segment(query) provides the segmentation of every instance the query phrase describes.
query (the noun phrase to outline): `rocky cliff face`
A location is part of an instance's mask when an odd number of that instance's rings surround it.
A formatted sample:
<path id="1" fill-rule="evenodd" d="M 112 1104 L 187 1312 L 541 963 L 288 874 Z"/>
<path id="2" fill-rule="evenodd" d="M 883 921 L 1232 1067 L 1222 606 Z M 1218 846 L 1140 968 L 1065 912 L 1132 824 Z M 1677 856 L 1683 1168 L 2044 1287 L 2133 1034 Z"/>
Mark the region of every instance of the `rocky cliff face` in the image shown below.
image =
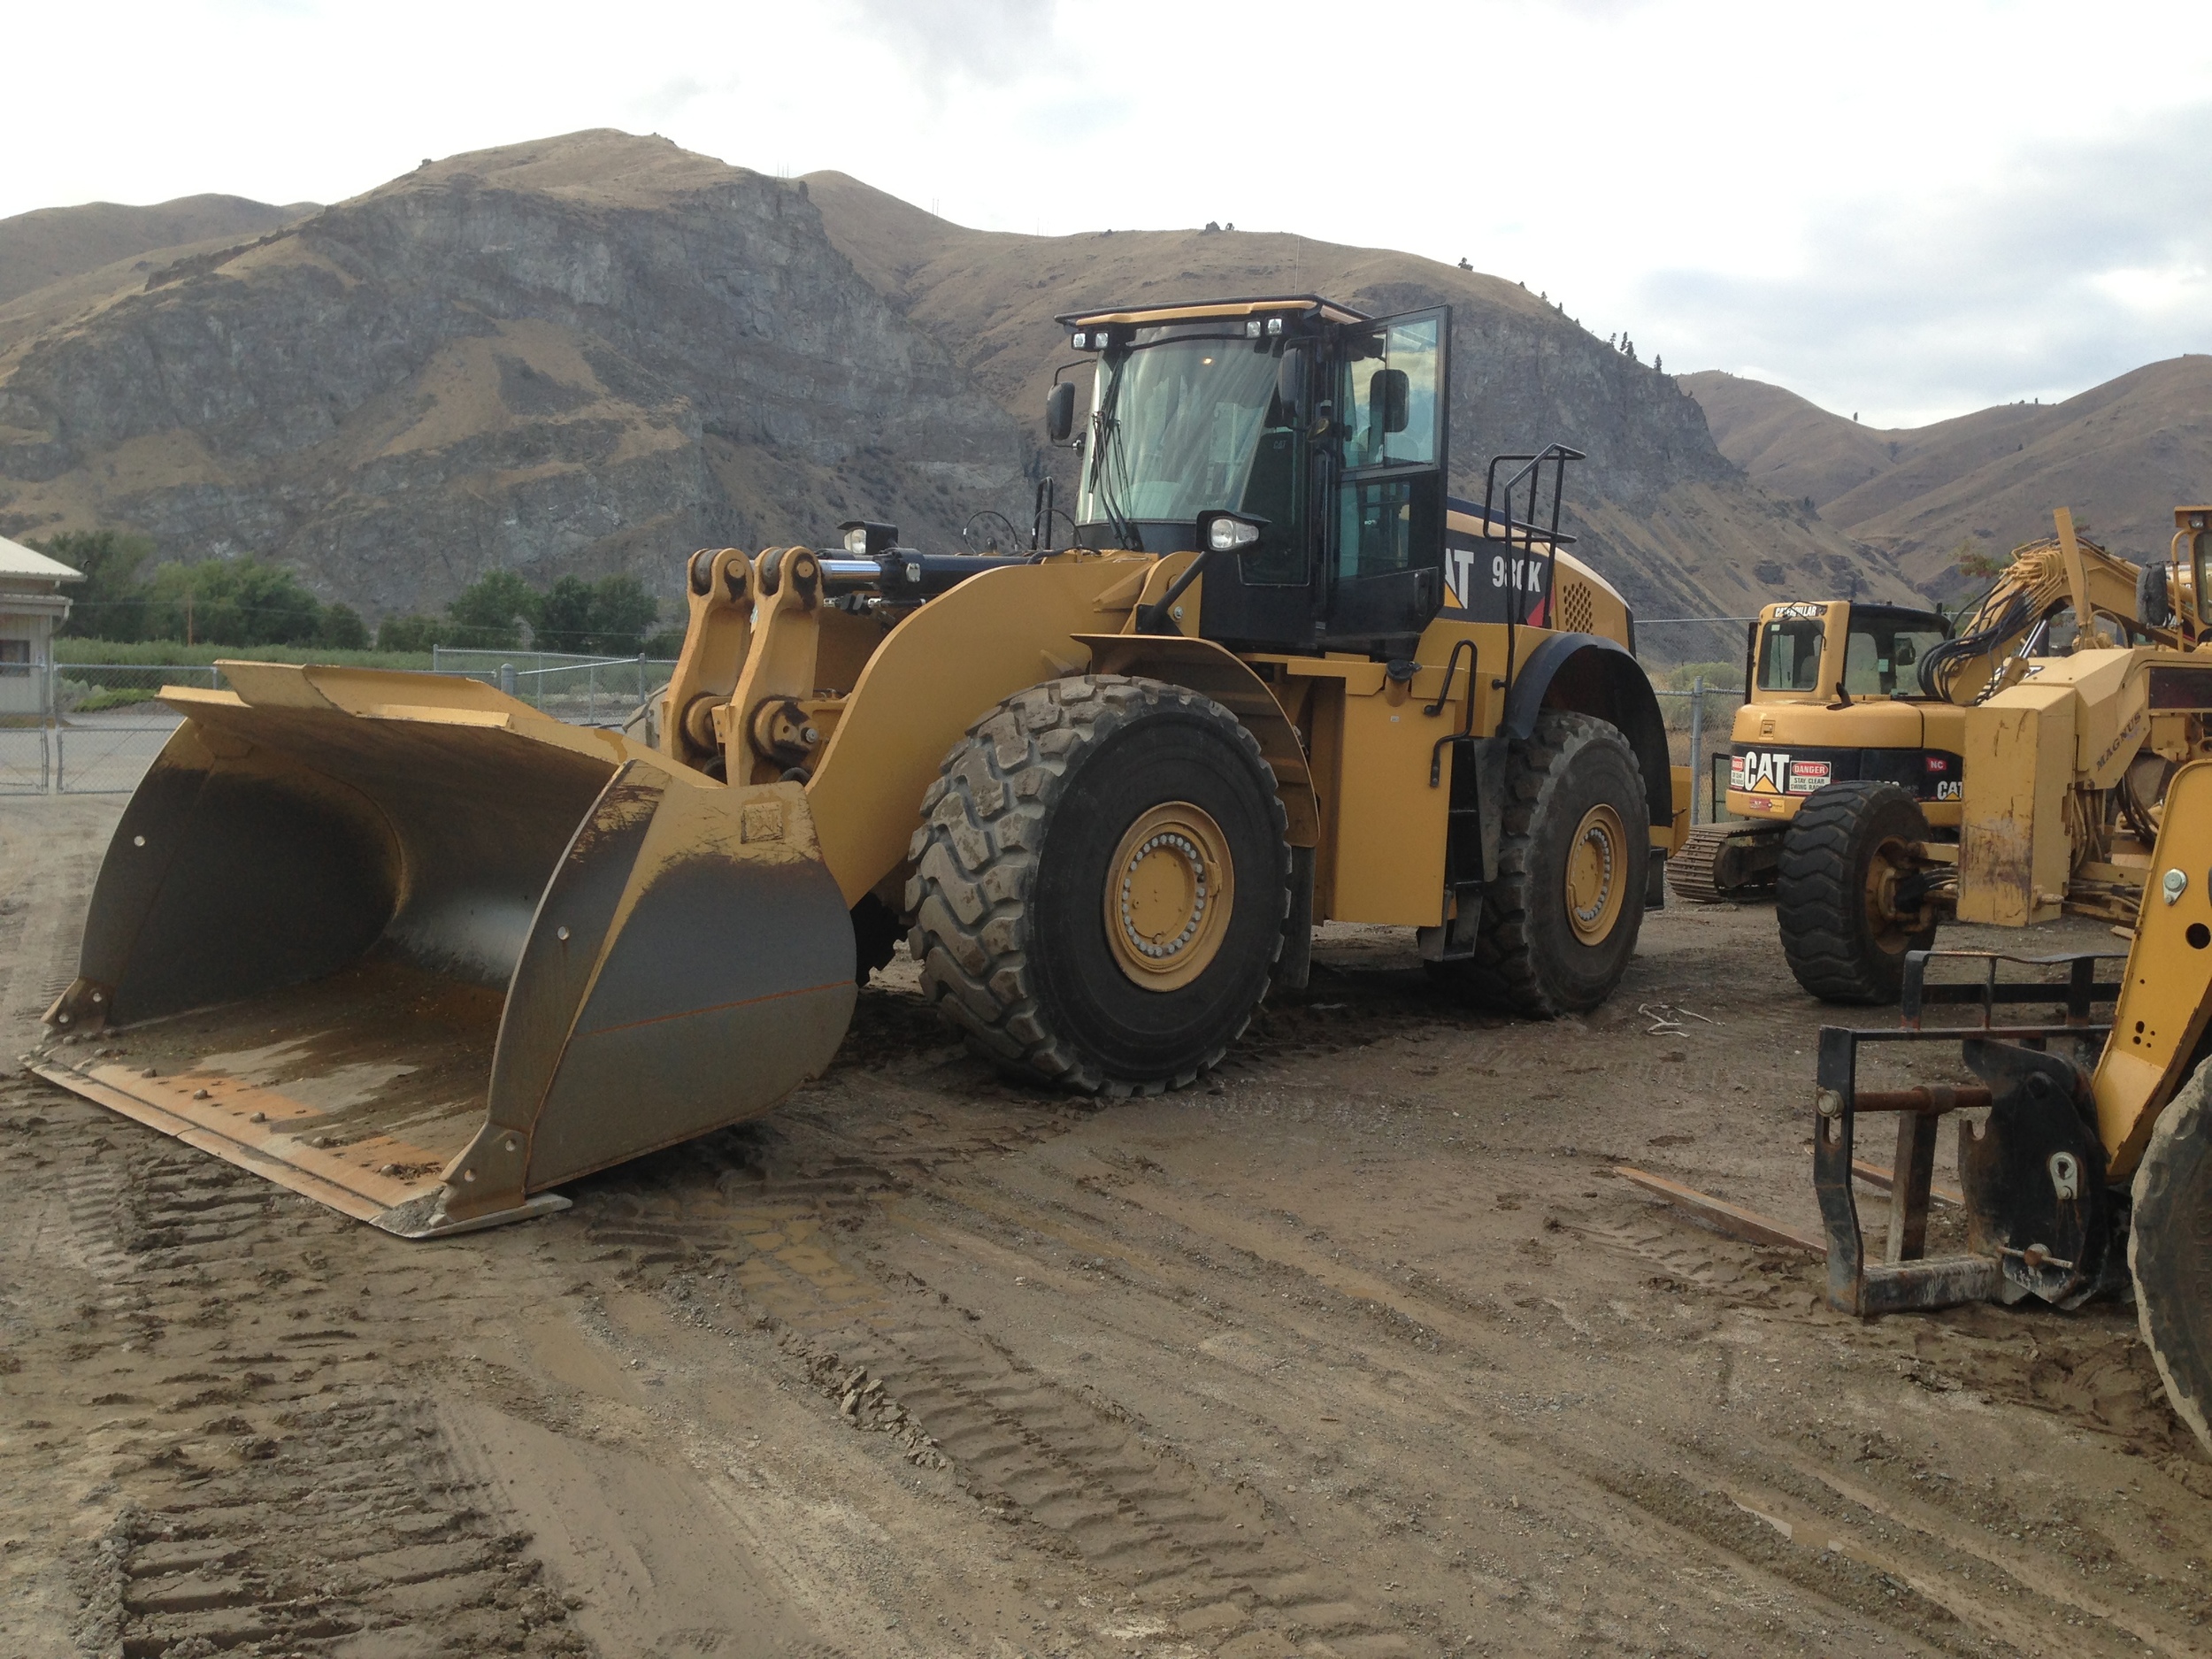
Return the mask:
<path id="1" fill-rule="evenodd" d="M 296 565 L 323 592 L 377 611 L 432 605 L 493 567 L 541 576 L 626 569 L 672 595 L 683 554 L 696 545 L 822 541 L 843 515 L 892 516 L 920 535 L 948 539 L 973 508 L 1019 500 L 1023 449 L 1013 421 L 962 376 L 941 348 L 904 322 L 829 243 L 805 188 L 685 153 L 664 141 L 593 133 L 449 159 L 256 241 L 180 262 L 0 357 L 0 526 L 15 536 L 98 523 L 147 531 L 170 557 L 252 552 Z"/>

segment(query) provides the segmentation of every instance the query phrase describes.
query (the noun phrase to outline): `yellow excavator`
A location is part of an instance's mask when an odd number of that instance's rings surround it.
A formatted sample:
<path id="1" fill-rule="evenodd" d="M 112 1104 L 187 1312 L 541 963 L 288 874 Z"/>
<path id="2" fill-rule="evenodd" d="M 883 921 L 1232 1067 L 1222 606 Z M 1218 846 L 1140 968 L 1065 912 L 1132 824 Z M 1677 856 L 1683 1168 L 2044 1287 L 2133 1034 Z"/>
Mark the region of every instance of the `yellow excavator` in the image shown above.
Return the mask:
<path id="1" fill-rule="evenodd" d="M 50 1009 L 40 1075 L 348 1213 L 411 1239 L 477 1228 L 562 1205 L 562 1182 L 767 1110 L 832 1058 L 865 977 L 905 938 L 929 999 L 993 1062 L 1029 1080 L 1111 1095 L 1181 1086 L 1217 1063 L 1271 991 L 1303 983 L 1312 923 L 1332 918 L 1412 926 L 1434 974 L 1468 996 L 1538 1018 L 1596 1006 L 1624 972 L 1688 802 L 1620 595 L 1571 554 L 1559 526 L 1567 447 L 1493 458 L 1480 503 L 1448 495 L 1448 311 L 1379 318 L 1311 296 L 1081 313 L 1061 319 L 1092 373 L 1089 421 L 1078 434 L 1073 380 L 1053 386 L 1046 433 L 1083 450 L 1073 546 L 983 558 L 915 551 L 884 524 L 850 523 L 841 549 L 704 549 L 687 565 L 689 631 L 647 741 L 561 725 L 480 683 L 367 670 L 227 663 L 230 690 L 165 689 L 183 722 L 125 810 L 97 880 L 75 980 Z"/>
<path id="2" fill-rule="evenodd" d="M 2062 508 L 2053 539 L 2019 548 L 1998 582 L 1954 634 L 1936 615 L 1834 603 L 1770 605 L 1753 632 L 1748 700 L 1736 718 L 1728 807 L 1741 818 L 1695 831 L 1672 873 L 1677 893 L 1708 901 L 1775 893 L 1781 941 L 1798 982 L 1824 1001 L 1896 1002 L 1908 950 L 1926 948 L 1944 918 L 2021 925 L 2071 910 L 2116 921 L 2131 920 L 2165 785 L 2177 765 L 2196 753 L 2212 703 L 2212 672 L 2191 664 L 2198 635 L 2194 557 L 2208 509 L 2178 508 L 2173 562 L 2138 568 L 2080 536 Z"/>

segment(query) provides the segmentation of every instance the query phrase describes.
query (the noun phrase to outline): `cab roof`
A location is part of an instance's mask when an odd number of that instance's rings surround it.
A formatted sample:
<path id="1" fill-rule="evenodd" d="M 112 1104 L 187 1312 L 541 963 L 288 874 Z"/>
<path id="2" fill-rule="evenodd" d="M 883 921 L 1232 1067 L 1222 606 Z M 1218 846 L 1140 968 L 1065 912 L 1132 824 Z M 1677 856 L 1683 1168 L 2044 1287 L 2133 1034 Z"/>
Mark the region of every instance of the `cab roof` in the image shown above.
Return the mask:
<path id="1" fill-rule="evenodd" d="M 1369 314 L 1317 295 L 1300 295 L 1210 300 L 1132 309 L 1092 311 L 1058 315 L 1055 320 L 1064 326 L 1159 324 L 1165 322 L 1248 316 L 1266 312 L 1301 311 L 1316 313 L 1322 320 L 1336 323 L 1358 323 L 1371 320 Z"/>

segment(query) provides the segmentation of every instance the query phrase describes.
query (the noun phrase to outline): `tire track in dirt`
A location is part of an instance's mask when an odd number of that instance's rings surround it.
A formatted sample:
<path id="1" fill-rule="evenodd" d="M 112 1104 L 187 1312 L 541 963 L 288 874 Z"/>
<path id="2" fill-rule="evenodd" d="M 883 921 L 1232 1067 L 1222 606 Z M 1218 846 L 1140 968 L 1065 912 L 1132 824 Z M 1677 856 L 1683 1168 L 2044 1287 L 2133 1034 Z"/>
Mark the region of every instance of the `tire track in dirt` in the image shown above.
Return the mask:
<path id="1" fill-rule="evenodd" d="M 4 1165 L 44 1163 L 58 1212 L 36 1260 L 13 1234 L 7 1279 L 42 1275 L 45 1295 L 16 1298 L 11 1349 L 46 1375 L 26 1415 L 39 1438 L 12 1448 L 19 1503 L 65 1479 L 108 1519 L 96 1535 L 44 1540 L 68 1552 L 78 1608 L 74 1639 L 86 1651 L 182 1659 L 242 1647 L 302 1654 L 385 1650 L 566 1654 L 585 1651 L 518 1535 L 503 1528 L 481 1489 L 457 1474 L 424 1398 L 404 1386 L 404 1356 L 389 1353 L 351 1316 L 391 1291 L 391 1245 L 241 1171 L 14 1080 L 0 1084 L 10 1118 Z M 65 1268 L 73 1282 L 62 1298 L 53 1279 Z"/>
<path id="2" fill-rule="evenodd" d="M 1012 1113 L 949 1109 L 941 1098 L 856 1119 L 841 1107 L 801 1103 L 777 1118 L 618 1174 L 586 1202 L 588 1238 L 643 1278 L 691 1281 L 719 1276 L 774 1324 L 778 1335 L 856 1427 L 912 1424 L 927 1438 L 909 1448 L 910 1458 L 943 1457 L 979 1509 L 1035 1547 L 1081 1565 L 1150 1618 L 1127 1628 L 1204 1640 L 1213 1651 L 1280 1651 L 1283 1642 L 1325 1641 L 1332 1653 L 1377 1655 L 1421 1651 L 1352 1582 L 1313 1559 L 1256 1492 L 1215 1479 L 1107 1394 L 1042 1374 L 993 1336 L 979 1317 L 910 1272 L 887 1267 L 874 1248 L 886 1204 L 921 1187 L 941 1200 L 964 1170 L 1053 1139 L 1091 1114 L 987 1084 L 974 1092 L 1013 1104 Z"/>

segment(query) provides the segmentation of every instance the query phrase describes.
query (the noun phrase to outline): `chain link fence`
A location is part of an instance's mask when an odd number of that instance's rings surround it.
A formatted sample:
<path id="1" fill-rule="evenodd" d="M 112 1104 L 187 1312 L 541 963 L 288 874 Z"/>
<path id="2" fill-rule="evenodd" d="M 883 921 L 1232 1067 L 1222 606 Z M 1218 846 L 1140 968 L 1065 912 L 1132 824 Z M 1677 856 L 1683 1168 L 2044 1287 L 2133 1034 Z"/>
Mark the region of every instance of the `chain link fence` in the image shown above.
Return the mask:
<path id="1" fill-rule="evenodd" d="M 50 728 L 42 724 L 0 726 L 0 795 L 50 794 L 52 773 L 52 746 Z"/>
<path id="2" fill-rule="evenodd" d="M 127 794 L 133 790 L 180 722 L 157 698 L 166 684 L 224 689 L 221 669 L 210 664 L 104 664 L 69 663 L 42 669 L 43 712 L 0 726 L 0 795 Z M 644 657 L 608 658 L 534 652 L 476 652 L 440 649 L 430 672 L 483 680 L 558 719 L 573 724 L 618 727 L 670 675 L 673 663 Z"/>
<path id="3" fill-rule="evenodd" d="M 1692 824 L 1713 823 L 1724 816 L 1728 763 L 1735 711 L 1746 702 L 1741 687 L 1708 685 L 1701 675 L 1686 688 L 1655 688 L 1670 740 L 1671 764 L 1689 766 L 1693 775 Z"/>
<path id="4" fill-rule="evenodd" d="M 674 661 L 644 657 L 615 658 L 531 651 L 507 652 L 433 647 L 433 672 L 483 680 L 565 722 L 590 726 L 621 726 L 672 672 Z"/>

